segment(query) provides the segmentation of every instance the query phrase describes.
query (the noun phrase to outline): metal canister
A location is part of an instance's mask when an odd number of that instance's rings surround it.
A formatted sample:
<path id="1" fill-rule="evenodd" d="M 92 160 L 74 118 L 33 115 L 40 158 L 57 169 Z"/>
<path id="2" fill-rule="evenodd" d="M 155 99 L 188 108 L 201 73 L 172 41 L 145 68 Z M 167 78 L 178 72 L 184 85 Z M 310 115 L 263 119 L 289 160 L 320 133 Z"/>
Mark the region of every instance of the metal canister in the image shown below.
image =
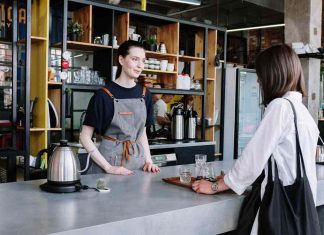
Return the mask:
<path id="1" fill-rule="evenodd" d="M 183 110 L 180 108 L 174 108 L 172 117 L 171 130 L 171 134 L 173 139 L 176 140 L 183 140 L 184 138 L 184 121 Z"/>
<path id="2" fill-rule="evenodd" d="M 187 133 L 186 137 L 189 139 L 196 139 L 196 134 L 197 118 L 197 114 L 196 112 L 192 110 L 188 110 L 187 112 L 186 123 L 186 133 Z"/>

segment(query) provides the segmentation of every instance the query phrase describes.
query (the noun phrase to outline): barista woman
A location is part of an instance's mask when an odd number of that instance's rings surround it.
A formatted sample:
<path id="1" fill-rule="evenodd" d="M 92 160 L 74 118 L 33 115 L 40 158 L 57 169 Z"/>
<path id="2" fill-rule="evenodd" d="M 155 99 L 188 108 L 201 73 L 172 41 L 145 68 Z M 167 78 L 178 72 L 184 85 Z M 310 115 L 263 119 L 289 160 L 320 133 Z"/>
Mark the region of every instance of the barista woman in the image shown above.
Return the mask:
<path id="1" fill-rule="evenodd" d="M 146 132 L 146 126 L 152 124 L 152 102 L 150 92 L 134 81 L 139 77 L 144 67 L 145 57 L 145 52 L 141 44 L 135 41 L 129 40 L 120 45 L 117 52 L 118 64 L 118 69 L 116 75 L 116 80 L 101 88 L 90 100 L 80 136 L 80 140 L 85 149 L 91 154 L 92 163 L 87 173 L 105 173 L 125 175 L 131 175 L 135 173 L 131 170 L 140 169 L 150 172 L 159 172 L 160 170 L 157 166 L 152 163 Z M 102 135 L 102 141 L 98 150 L 95 146 L 91 139 L 94 131 Z"/>

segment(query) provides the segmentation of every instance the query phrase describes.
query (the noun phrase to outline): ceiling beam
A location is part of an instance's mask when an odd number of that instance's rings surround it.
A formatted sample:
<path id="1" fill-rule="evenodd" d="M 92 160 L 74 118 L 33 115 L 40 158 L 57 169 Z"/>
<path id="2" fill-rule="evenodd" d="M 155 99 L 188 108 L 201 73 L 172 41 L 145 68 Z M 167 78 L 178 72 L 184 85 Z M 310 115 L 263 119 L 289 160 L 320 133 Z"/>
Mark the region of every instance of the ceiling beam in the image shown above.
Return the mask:
<path id="1" fill-rule="evenodd" d="M 283 13 L 284 11 L 284 0 L 242 0 L 244 1 L 252 3 L 256 5 L 258 5 L 267 8 L 272 9 L 279 12 Z"/>

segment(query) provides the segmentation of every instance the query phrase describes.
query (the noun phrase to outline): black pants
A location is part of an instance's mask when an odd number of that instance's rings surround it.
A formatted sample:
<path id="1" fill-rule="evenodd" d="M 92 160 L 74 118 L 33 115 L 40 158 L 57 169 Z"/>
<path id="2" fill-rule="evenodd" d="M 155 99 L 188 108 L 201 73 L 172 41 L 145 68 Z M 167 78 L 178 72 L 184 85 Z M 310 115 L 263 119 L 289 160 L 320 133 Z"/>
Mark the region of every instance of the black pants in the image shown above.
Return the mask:
<path id="1" fill-rule="evenodd" d="M 317 211 L 320 225 L 321 230 L 321 234 L 324 235 L 324 205 L 317 207 Z M 220 234 L 221 235 L 231 235 L 231 234 L 233 231 L 229 232 Z"/>

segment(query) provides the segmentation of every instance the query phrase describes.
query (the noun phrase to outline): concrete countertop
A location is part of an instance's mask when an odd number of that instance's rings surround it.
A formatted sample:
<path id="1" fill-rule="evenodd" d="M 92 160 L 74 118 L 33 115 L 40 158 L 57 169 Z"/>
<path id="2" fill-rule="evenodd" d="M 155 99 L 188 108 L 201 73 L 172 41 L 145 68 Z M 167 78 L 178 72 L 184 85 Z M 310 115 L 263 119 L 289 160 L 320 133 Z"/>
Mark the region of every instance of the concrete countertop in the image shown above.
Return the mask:
<path id="1" fill-rule="evenodd" d="M 180 187 L 163 182 L 161 178 L 177 176 L 179 166 L 163 167 L 161 173 L 153 174 L 136 171 L 136 176 L 119 176 L 104 174 L 82 176 L 82 183 L 92 187 L 96 186 L 96 181 L 100 178 L 104 178 L 112 190 L 108 193 L 100 193 L 93 190 L 88 190 L 75 193 L 57 194 L 44 192 L 39 189 L 39 185 L 45 182 L 44 180 L 0 184 L 0 235 L 22 234 L 26 235 L 51 234 L 153 234 L 217 234 L 235 229 L 241 203 L 244 197 L 229 192 L 216 195 L 205 195 L 197 194 L 189 189 Z M 319 179 L 318 190 L 318 205 L 324 204 L 324 166 L 317 166 Z M 215 172 L 219 174 L 221 170 L 227 171 L 234 162 L 215 162 Z"/>

